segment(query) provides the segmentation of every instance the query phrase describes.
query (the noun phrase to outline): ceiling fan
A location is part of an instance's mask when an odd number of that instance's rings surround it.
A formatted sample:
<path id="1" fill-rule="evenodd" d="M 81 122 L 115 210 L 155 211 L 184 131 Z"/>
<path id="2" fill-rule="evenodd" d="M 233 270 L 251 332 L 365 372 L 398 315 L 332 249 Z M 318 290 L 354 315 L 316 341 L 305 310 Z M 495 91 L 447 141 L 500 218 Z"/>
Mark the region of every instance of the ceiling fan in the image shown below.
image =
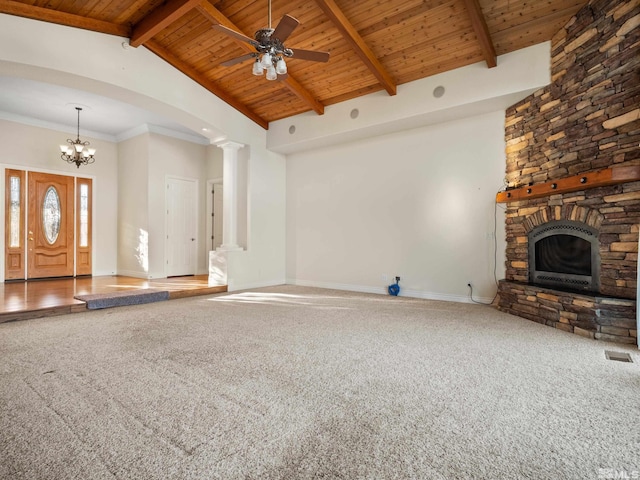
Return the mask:
<path id="1" fill-rule="evenodd" d="M 285 14 L 274 30 L 271 26 L 271 0 L 268 1 L 268 27 L 256 31 L 253 39 L 220 24 L 214 25 L 213 28 L 234 38 L 249 44 L 257 51 L 220 63 L 224 66 L 231 66 L 253 58 L 255 59 L 252 72 L 254 75 L 261 76 L 265 70 L 267 80 L 284 79 L 287 74 L 287 68 L 284 58 L 294 58 L 319 62 L 328 62 L 330 53 L 324 52 L 289 48 L 285 47 L 284 42 L 299 24 L 300 22 L 292 16 Z"/>

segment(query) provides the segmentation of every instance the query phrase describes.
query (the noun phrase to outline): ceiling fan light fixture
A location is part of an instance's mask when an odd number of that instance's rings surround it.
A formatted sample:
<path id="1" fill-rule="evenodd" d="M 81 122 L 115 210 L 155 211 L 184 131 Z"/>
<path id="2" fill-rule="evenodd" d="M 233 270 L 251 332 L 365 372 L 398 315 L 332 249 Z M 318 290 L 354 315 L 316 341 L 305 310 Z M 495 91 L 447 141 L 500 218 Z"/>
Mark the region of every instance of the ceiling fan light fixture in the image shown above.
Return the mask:
<path id="1" fill-rule="evenodd" d="M 277 75 L 276 68 L 272 65 L 270 65 L 266 70 L 266 79 L 269 80 L 275 80 L 277 79 Z"/>
<path id="2" fill-rule="evenodd" d="M 253 64 L 253 68 L 252 71 L 253 75 L 259 76 L 263 75 L 263 72 L 264 68 L 259 59 L 260 58 L 256 58 L 256 60 Z"/>
<path id="3" fill-rule="evenodd" d="M 276 69 L 276 73 L 280 75 L 283 75 L 287 73 L 287 67 L 285 62 L 283 58 L 279 57 L 278 61 L 277 61 L 275 69 Z"/>
<path id="4" fill-rule="evenodd" d="M 269 0 L 268 9 L 268 28 L 263 28 L 256 31 L 253 39 L 239 32 L 220 24 L 214 24 L 213 28 L 235 39 L 249 44 L 255 49 L 255 53 L 250 53 L 221 63 L 222 66 L 231 66 L 252 58 L 256 59 L 252 68 L 252 74 L 259 77 L 266 70 L 266 80 L 276 80 L 279 75 L 283 77 L 287 75 L 288 69 L 284 58 L 298 57 L 298 59 L 319 62 L 328 62 L 330 53 L 298 49 L 294 50 L 285 47 L 284 43 L 300 22 L 295 18 L 285 13 L 275 29 L 271 27 L 271 0 Z"/>
<path id="5" fill-rule="evenodd" d="M 268 66 L 272 66 L 272 57 L 270 53 L 268 52 L 262 56 L 261 63 L 264 68 L 267 69 L 270 67 Z"/>

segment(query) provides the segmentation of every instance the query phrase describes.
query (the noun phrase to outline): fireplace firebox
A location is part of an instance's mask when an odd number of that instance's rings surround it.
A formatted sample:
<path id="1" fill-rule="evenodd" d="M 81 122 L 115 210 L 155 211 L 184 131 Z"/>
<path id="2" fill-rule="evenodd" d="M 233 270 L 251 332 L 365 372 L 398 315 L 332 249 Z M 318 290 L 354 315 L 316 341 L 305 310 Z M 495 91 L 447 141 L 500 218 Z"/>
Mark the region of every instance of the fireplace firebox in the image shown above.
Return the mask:
<path id="1" fill-rule="evenodd" d="M 581 222 L 563 220 L 550 222 L 540 225 L 529 232 L 528 238 L 529 252 L 529 282 L 535 285 L 545 286 L 567 290 L 573 290 L 597 293 L 600 287 L 599 282 L 600 259 L 598 233 L 595 229 Z"/>

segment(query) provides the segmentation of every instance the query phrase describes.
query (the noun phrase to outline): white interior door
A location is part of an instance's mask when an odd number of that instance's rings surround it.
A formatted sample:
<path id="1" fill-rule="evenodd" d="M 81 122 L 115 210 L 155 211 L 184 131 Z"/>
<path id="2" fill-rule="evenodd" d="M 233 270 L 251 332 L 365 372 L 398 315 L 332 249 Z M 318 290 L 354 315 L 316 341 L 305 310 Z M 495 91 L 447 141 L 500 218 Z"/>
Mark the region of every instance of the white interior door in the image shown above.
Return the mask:
<path id="1" fill-rule="evenodd" d="M 170 178 L 167 181 L 167 276 L 192 275 L 196 273 L 197 243 L 197 182 L 193 180 Z"/>

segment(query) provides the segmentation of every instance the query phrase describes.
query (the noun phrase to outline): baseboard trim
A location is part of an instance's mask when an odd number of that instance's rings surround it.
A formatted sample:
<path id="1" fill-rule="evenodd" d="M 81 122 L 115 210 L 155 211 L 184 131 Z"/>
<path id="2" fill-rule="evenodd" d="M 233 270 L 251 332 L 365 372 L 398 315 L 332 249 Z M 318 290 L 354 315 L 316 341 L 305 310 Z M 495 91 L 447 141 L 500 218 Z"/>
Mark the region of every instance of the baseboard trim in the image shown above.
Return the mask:
<path id="1" fill-rule="evenodd" d="M 255 282 L 247 283 L 240 283 L 236 284 L 232 282 L 228 285 L 228 292 L 238 291 L 242 290 L 246 290 L 283 285 L 287 283 L 284 279 L 279 279 L 277 280 L 272 280 Z"/>
<path id="2" fill-rule="evenodd" d="M 147 279 L 147 280 L 153 278 L 143 272 L 135 271 L 122 270 L 118 270 L 117 274 L 116 275 L 120 276 L 124 276 L 136 278 Z"/>
<path id="3" fill-rule="evenodd" d="M 361 285 L 347 284 L 328 282 L 322 282 L 288 278 L 286 281 L 287 284 L 311 287 L 332 289 L 375 294 L 388 295 L 387 287 L 380 287 Z M 489 304 L 493 301 L 493 297 L 489 298 L 485 297 L 474 297 L 475 302 L 468 296 L 447 294 L 410 289 L 404 289 L 401 284 L 399 296 L 405 297 L 444 301 L 460 303 L 482 303 Z"/>

